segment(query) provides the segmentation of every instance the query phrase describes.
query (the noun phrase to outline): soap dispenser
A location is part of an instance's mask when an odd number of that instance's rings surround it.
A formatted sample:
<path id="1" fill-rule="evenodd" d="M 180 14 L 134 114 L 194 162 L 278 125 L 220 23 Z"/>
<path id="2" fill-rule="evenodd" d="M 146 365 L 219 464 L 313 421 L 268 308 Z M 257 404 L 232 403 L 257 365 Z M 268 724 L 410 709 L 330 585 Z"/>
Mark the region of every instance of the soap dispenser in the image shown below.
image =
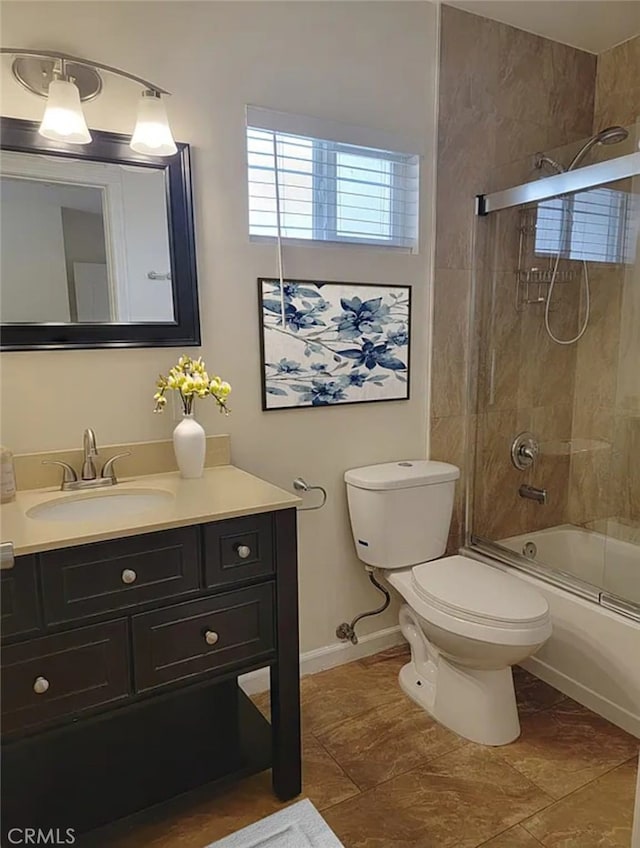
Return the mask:
<path id="1" fill-rule="evenodd" d="M 5 503 L 11 501 L 15 498 L 16 491 L 14 461 L 12 452 L 3 446 L 0 446 L 0 502 Z"/>

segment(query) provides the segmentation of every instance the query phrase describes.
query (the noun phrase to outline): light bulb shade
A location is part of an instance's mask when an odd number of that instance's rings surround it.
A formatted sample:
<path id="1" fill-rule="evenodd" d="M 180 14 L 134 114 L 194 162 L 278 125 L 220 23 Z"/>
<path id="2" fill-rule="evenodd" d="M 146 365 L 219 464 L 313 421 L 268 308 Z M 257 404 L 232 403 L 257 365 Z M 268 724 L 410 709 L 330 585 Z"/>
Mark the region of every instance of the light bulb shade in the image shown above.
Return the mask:
<path id="1" fill-rule="evenodd" d="M 50 83 L 46 109 L 39 130 L 40 135 L 54 141 L 75 144 L 86 144 L 91 142 L 91 136 L 81 106 L 79 91 L 75 84 L 69 80 L 55 79 Z"/>
<path id="2" fill-rule="evenodd" d="M 177 150 L 168 121 L 165 107 L 161 97 L 152 92 L 143 92 L 139 102 L 137 120 L 130 145 L 133 150 L 141 154 L 153 156 L 169 156 L 175 154 Z"/>

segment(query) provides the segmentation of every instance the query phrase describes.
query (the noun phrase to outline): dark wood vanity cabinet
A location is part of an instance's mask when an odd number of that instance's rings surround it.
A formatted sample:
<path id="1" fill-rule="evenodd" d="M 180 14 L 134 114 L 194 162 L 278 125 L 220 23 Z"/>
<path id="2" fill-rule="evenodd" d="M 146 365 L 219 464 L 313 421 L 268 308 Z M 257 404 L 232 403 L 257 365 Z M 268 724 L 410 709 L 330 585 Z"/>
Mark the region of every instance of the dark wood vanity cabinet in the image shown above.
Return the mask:
<path id="1" fill-rule="evenodd" d="M 200 527 L 183 528 L 42 553 L 39 557 L 43 592 L 44 621 L 51 626 L 103 613 L 108 613 L 137 606 L 143 603 L 197 593 L 200 588 Z"/>
<path id="2" fill-rule="evenodd" d="M 198 786 L 272 767 L 274 791 L 285 801 L 301 790 L 296 537 L 295 508 L 21 556 L 12 569 L 2 572 L 2 678 L 3 834 L 11 827 L 71 827 L 81 834 Z M 238 686 L 238 675 L 269 665 L 271 680 L 271 726 L 264 719 Z"/>
<path id="3" fill-rule="evenodd" d="M 1 616 L 0 623 L 2 638 L 14 636 L 25 636 L 38 632 L 40 625 L 40 621 L 36 575 L 36 560 L 34 556 L 20 557 L 19 567 L 1 572 L 0 593 Z"/>
<path id="4" fill-rule="evenodd" d="M 130 695 L 127 626 L 126 619 L 113 621 L 51 635 L 4 647 L 2 651 L 2 733 L 26 729 L 77 713 L 85 709 L 110 703 Z"/>

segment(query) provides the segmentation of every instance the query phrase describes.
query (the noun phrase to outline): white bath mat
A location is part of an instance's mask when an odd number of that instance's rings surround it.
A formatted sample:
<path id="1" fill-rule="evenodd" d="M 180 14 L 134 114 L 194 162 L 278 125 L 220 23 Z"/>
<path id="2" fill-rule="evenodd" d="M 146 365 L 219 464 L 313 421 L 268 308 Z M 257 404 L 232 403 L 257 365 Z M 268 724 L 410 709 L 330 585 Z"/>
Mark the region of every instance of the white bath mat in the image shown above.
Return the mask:
<path id="1" fill-rule="evenodd" d="M 309 800 L 303 800 L 212 844 L 207 848 L 345 848 L 337 838 L 320 814 Z"/>

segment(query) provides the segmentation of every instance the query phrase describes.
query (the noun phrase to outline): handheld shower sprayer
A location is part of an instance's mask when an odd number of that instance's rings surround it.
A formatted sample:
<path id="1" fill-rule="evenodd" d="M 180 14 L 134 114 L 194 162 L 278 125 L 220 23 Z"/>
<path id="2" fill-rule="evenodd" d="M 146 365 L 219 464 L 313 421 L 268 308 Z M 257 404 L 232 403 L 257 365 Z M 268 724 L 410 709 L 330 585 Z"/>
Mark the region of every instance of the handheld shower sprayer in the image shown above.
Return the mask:
<path id="1" fill-rule="evenodd" d="M 574 156 L 568 166 L 564 166 L 553 158 L 542 152 L 535 155 L 534 167 L 540 171 L 546 165 L 558 174 L 571 171 L 578 167 L 594 146 L 599 145 L 611 145 L 625 141 L 629 134 L 626 128 L 619 126 L 613 126 L 604 129 L 587 140 Z M 551 302 L 557 279 L 561 253 L 560 249 L 555 258 L 549 287 L 545 301 L 544 323 L 547 334 L 556 343 L 562 345 L 570 345 L 576 343 L 585 333 L 589 323 L 590 315 L 590 286 L 587 261 L 583 260 L 583 269 L 585 300 L 585 311 L 584 318 L 581 328 L 573 338 L 567 339 L 561 339 L 554 334 L 550 326 L 549 314 Z"/>

